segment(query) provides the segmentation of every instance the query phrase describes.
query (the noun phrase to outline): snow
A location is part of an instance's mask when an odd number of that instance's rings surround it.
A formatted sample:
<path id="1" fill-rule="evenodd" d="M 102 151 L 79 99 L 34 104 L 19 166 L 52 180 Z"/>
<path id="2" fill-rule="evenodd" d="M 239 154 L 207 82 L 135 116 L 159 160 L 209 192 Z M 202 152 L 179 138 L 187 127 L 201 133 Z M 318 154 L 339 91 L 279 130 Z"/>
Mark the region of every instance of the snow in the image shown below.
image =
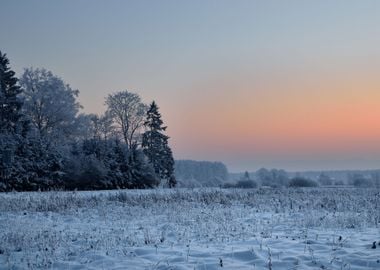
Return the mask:
<path id="1" fill-rule="evenodd" d="M 16 193 L 0 193 L 0 269 L 196 269 L 380 269 L 380 191 L 375 189 L 334 188 L 326 189 L 305 189 L 226 190 L 218 189 L 133 190 L 125 191 Z M 375 240 L 377 249 L 370 248 Z"/>

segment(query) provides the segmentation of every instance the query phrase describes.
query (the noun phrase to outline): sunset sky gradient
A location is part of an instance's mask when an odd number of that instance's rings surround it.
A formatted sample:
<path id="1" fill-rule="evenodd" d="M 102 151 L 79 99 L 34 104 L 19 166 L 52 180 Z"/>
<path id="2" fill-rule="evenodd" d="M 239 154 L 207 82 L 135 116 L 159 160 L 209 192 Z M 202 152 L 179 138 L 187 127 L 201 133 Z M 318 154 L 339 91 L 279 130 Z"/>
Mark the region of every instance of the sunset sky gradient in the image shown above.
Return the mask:
<path id="1" fill-rule="evenodd" d="M 380 168 L 380 1 L 373 0 L 349 1 L 279 1 L 120 1 L 81 0 L 59 1 L 37 0 L 32 1 L 2 0 L 0 6 L 0 50 L 8 54 L 12 66 L 19 76 L 25 66 L 44 67 L 61 77 L 74 88 L 80 89 L 80 100 L 86 112 L 100 113 L 104 111 L 104 97 L 109 93 L 126 89 L 140 94 L 145 102 L 157 101 L 167 125 L 175 157 L 179 159 L 218 160 L 225 162 L 231 171 L 254 170 L 263 167 L 276 167 L 291 170 Z"/>

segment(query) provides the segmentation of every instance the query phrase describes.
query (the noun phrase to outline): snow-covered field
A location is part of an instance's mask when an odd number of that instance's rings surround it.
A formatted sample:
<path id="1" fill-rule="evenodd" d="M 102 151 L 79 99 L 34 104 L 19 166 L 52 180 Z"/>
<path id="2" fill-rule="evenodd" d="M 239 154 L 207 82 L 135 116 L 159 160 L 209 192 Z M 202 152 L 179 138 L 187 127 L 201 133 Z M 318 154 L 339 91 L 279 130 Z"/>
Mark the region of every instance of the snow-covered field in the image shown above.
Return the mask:
<path id="1" fill-rule="evenodd" d="M 79 192 L 17 193 L 0 193 L 0 269 L 229 269 L 380 269 L 380 191 L 374 189 L 332 188 L 325 189 L 243 190 L 204 189 L 200 190 L 174 190 Z M 376 240 L 376 249 L 371 247 Z"/>

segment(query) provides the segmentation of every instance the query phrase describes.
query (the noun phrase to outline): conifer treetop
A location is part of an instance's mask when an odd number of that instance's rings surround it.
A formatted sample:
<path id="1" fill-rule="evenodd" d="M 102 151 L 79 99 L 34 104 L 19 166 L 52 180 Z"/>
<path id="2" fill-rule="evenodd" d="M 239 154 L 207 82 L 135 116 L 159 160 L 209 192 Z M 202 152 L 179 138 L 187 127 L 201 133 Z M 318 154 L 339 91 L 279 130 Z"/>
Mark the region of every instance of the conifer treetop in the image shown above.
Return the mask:
<path id="1" fill-rule="evenodd" d="M 22 103 L 18 96 L 22 91 L 22 90 L 18 84 L 18 80 L 15 76 L 15 72 L 9 68 L 9 61 L 6 55 L 0 51 L 0 128 L 2 132 L 14 132 L 16 128 L 16 125 L 21 116 L 21 112 Z"/>

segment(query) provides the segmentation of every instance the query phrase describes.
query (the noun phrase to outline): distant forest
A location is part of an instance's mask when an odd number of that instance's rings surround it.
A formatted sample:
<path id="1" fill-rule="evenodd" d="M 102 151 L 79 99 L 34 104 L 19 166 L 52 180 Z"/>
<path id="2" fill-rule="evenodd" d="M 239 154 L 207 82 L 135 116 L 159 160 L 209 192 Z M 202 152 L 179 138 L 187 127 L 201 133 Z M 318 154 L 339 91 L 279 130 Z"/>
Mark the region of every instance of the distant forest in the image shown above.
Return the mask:
<path id="1" fill-rule="evenodd" d="M 160 186 L 174 187 L 176 184 L 173 155 L 168 143 L 169 138 L 165 133 L 166 128 L 159 112 L 159 108 L 155 102 L 145 105 L 138 94 L 126 90 L 110 94 L 105 98 L 106 112 L 102 115 L 80 113 L 81 105 L 77 100 L 79 91 L 70 87 L 62 78 L 43 68 L 25 68 L 20 78 L 16 78 L 6 55 L 0 52 L 0 191 L 24 191 L 57 189 L 66 190 L 78 189 L 82 190 L 128 188 L 150 188 Z"/>
<path id="2" fill-rule="evenodd" d="M 380 188 L 380 170 L 346 170 L 324 171 L 311 171 L 289 172 L 283 170 L 262 168 L 254 172 L 229 173 L 229 182 L 227 186 L 239 184 L 239 181 L 249 180 L 254 181 L 256 185 L 275 188 L 276 187 L 284 187 L 291 186 L 292 180 L 302 186 L 304 185 L 309 186 L 344 186 L 367 187 L 373 187 Z"/>
<path id="3" fill-rule="evenodd" d="M 227 168 L 223 163 L 219 162 L 200 161 L 186 160 L 177 160 L 175 163 L 175 174 L 178 181 L 178 186 L 183 187 L 216 187 L 221 186 L 227 182 L 228 178 L 228 172 Z"/>
<path id="4" fill-rule="evenodd" d="M 232 173 L 228 172 L 226 165 L 220 162 L 199 161 L 187 160 L 177 160 L 175 163 L 175 174 L 179 187 L 212 187 L 235 188 L 247 188 L 268 187 L 272 188 L 293 187 L 341 186 L 370 187 L 375 187 L 380 188 L 380 170 L 347 170 L 325 171 L 312 171 L 290 172 L 279 169 L 270 169 L 262 168 L 253 172 L 248 172 Z"/>

